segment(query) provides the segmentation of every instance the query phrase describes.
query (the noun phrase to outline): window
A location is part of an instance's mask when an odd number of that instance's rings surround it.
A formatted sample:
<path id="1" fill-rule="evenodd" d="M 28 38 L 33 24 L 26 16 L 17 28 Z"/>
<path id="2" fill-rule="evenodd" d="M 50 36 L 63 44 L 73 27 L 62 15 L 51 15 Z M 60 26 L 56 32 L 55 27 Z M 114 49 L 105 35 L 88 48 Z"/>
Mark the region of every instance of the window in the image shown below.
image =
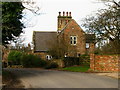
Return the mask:
<path id="1" fill-rule="evenodd" d="M 49 60 L 53 59 L 52 58 L 52 56 L 48 55 L 46 55 L 46 59 Z"/>
<path id="2" fill-rule="evenodd" d="M 47 61 L 49 58 L 48 54 L 46 57 Z"/>
<path id="3" fill-rule="evenodd" d="M 86 42 L 86 48 L 88 49 L 90 47 L 88 42 L 87 44 Z"/>
<path id="4" fill-rule="evenodd" d="M 82 55 L 79 53 L 78 52 L 77 57 L 80 57 Z"/>
<path id="5" fill-rule="evenodd" d="M 76 45 L 77 41 L 77 37 L 76 36 L 72 36 L 71 35 L 70 40 L 71 45 Z"/>
<path id="6" fill-rule="evenodd" d="M 74 29 L 74 27 L 71 28 Z"/>
<path id="7" fill-rule="evenodd" d="M 68 53 L 66 53 L 64 57 L 67 57 L 68 55 Z"/>

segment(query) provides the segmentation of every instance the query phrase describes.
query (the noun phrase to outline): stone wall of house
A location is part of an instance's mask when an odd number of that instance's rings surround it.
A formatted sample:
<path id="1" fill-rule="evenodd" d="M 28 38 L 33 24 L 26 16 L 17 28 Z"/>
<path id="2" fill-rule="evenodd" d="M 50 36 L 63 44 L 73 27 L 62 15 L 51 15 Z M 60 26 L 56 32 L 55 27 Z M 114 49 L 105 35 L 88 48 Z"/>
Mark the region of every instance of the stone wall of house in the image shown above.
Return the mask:
<path id="1" fill-rule="evenodd" d="M 111 72 L 116 72 L 120 71 L 118 63 L 120 62 L 120 56 L 116 55 L 100 55 L 90 54 L 90 68 L 95 71 Z"/>
<path id="2" fill-rule="evenodd" d="M 64 36 L 65 42 L 66 40 L 69 45 L 68 46 L 68 50 L 69 56 L 77 56 L 79 54 L 85 54 L 86 53 L 85 42 L 85 34 L 78 24 L 73 20 L 72 20 L 64 30 Z M 76 45 L 71 45 L 70 42 L 70 37 L 72 36 L 76 36 L 77 37 L 77 41 Z"/>

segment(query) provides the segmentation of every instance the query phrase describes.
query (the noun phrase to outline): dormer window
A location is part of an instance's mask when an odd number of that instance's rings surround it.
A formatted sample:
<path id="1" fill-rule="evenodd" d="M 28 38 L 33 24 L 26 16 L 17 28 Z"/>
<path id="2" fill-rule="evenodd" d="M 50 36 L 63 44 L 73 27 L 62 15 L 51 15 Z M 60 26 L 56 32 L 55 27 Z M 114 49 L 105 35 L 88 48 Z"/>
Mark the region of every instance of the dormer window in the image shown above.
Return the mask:
<path id="1" fill-rule="evenodd" d="M 71 45 L 76 45 L 77 43 L 77 37 L 76 36 L 72 36 L 71 35 L 70 40 Z"/>

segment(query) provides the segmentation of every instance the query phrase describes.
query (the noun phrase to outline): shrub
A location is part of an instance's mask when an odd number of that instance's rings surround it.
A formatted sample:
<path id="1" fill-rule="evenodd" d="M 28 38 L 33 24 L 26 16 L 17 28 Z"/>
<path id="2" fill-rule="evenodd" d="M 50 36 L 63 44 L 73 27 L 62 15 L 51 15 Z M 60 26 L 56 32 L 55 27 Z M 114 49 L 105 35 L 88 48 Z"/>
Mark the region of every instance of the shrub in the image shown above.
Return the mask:
<path id="1" fill-rule="evenodd" d="M 43 61 L 39 56 L 34 56 L 34 60 L 33 58 L 34 61 L 32 61 L 35 67 L 44 67 L 48 64 L 47 63 L 44 59 Z"/>
<path id="2" fill-rule="evenodd" d="M 46 69 L 57 68 L 58 66 L 58 64 L 54 62 L 49 62 L 47 66 L 45 67 Z"/>
<path id="3" fill-rule="evenodd" d="M 39 57 L 35 55 L 29 54 L 24 54 L 21 59 L 21 60 L 23 67 L 44 67 L 47 63 L 47 62 L 43 60 Z"/>
<path id="4" fill-rule="evenodd" d="M 18 51 L 11 51 L 8 56 L 8 62 L 10 62 L 14 65 L 20 65 L 21 64 L 20 60 L 22 55 L 22 53 Z"/>
<path id="5" fill-rule="evenodd" d="M 11 51 L 8 55 L 8 62 L 14 62 L 14 57 L 15 51 Z"/>
<path id="6" fill-rule="evenodd" d="M 18 51 L 11 51 L 8 56 L 8 61 L 9 61 L 9 63 L 12 63 L 12 65 L 23 65 L 23 67 L 43 67 L 47 65 L 47 62 L 43 60 L 40 57 L 32 54 L 26 54 L 26 53 L 22 53 Z M 11 65 L 11 64 L 10 65 Z"/>
<path id="7" fill-rule="evenodd" d="M 21 63 L 23 66 L 24 67 L 31 67 L 31 60 L 30 59 L 32 58 L 28 57 L 28 55 L 27 54 L 23 54 L 21 58 Z"/>

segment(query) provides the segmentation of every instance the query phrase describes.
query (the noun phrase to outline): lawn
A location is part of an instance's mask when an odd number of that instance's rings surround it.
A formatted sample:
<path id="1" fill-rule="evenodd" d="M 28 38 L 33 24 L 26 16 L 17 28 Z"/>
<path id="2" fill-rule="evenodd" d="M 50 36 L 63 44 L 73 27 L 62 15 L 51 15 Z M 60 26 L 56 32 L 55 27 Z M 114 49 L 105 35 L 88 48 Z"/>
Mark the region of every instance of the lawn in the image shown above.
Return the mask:
<path id="1" fill-rule="evenodd" d="M 87 72 L 90 67 L 88 66 L 71 66 L 73 67 L 69 67 L 61 68 L 61 70 L 71 71 L 76 72 Z"/>

